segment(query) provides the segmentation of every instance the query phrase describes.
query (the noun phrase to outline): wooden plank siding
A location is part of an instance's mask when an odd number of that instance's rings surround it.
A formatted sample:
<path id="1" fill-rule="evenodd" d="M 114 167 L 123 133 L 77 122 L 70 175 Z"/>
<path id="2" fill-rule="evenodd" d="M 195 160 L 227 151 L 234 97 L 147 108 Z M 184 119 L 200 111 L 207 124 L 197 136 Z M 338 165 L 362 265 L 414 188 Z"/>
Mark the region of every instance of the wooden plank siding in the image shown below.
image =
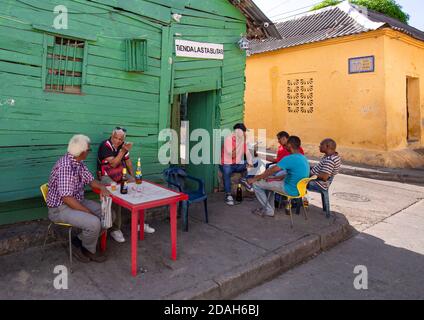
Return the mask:
<path id="1" fill-rule="evenodd" d="M 246 34 L 246 18 L 228 0 L 62 0 L 2 0 L 0 4 L 0 171 L 0 224 L 44 218 L 47 213 L 39 196 L 39 186 L 47 181 L 53 165 L 66 151 L 68 141 L 74 134 L 81 133 L 91 137 L 93 151 L 87 162 L 91 171 L 95 173 L 97 148 L 100 142 L 109 136 L 114 126 L 122 126 L 128 129 L 130 141 L 134 142 L 133 158 L 141 155 L 146 178 L 158 176 L 164 168 L 158 162 L 157 153 L 160 146 L 157 138 L 160 130 L 169 127 L 172 98 L 173 94 L 214 90 L 218 91 L 218 126 L 229 127 L 243 119 L 246 56 L 236 45 L 242 34 Z M 82 62 L 81 94 L 67 94 L 48 92 L 44 90 L 46 71 L 46 47 L 53 45 L 55 35 L 86 41 L 86 47 L 78 54 L 82 61 L 71 62 L 65 67 L 71 71 L 74 63 L 80 70 Z M 224 44 L 226 58 L 222 61 L 181 58 L 175 57 L 175 38 L 186 40 Z M 142 73 L 130 73 L 125 71 L 125 39 L 142 38 L 147 39 L 148 53 L 148 70 Z M 58 5 L 66 5 L 69 13 L 69 30 L 56 30 L 51 27 L 55 17 L 53 8 Z M 183 16 L 178 23 L 171 17 L 175 12 Z M 14 99 L 14 105 L 4 103 Z"/>

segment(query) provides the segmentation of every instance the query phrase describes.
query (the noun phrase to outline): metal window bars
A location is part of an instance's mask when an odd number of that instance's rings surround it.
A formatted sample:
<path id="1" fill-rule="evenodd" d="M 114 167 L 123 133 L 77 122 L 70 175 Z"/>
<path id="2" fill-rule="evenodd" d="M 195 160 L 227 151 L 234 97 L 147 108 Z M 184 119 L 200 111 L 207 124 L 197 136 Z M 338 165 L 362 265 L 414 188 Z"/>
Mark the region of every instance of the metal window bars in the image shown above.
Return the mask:
<path id="1" fill-rule="evenodd" d="M 81 93 L 81 89 L 83 68 L 83 63 L 85 42 L 83 41 L 70 39 L 60 37 L 56 37 L 53 46 L 49 46 L 47 52 L 47 68 L 46 85 L 45 90 L 50 91 L 64 93 L 72 93 L 77 94 Z"/>

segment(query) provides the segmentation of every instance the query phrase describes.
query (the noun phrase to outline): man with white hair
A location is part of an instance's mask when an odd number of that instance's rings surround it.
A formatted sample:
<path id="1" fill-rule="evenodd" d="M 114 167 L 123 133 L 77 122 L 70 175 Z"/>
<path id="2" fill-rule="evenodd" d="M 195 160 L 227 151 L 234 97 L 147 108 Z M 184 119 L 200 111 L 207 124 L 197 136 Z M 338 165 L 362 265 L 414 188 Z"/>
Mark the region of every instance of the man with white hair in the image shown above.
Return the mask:
<path id="1" fill-rule="evenodd" d="M 90 140 L 87 136 L 81 135 L 75 135 L 70 141 L 68 147 L 68 152 L 61 158 L 56 163 L 52 170 L 48 184 L 48 190 L 47 203 L 49 215 L 49 219 L 54 222 L 59 222 L 69 224 L 82 230 L 76 241 L 78 245 L 74 248 L 73 253 L 77 259 L 83 262 L 95 261 L 96 262 L 104 262 L 106 257 L 96 252 L 97 244 L 101 231 L 101 205 L 96 202 L 84 199 L 84 189 L 85 185 L 89 185 L 93 188 L 100 189 L 102 196 L 110 196 L 109 192 L 100 182 L 96 181 L 84 163 L 90 151 Z"/>
<path id="2" fill-rule="evenodd" d="M 110 185 L 113 181 L 119 183 L 121 182 L 123 168 L 127 168 L 127 173 L 130 178 L 130 182 L 134 180 L 133 176 L 134 172 L 133 165 L 130 158 L 130 152 L 132 148 L 132 143 L 125 142 L 127 131 L 125 128 L 119 127 L 115 127 L 110 138 L 102 142 L 99 147 L 97 165 L 98 163 L 98 175 L 101 182 L 106 185 Z M 125 242 L 124 236 L 121 230 L 122 224 L 121 211 L 121 207 L 113 203 L 112 208 L 115 214 L 115 220 L 110 232 L 110 236 L 119 243 Z M 147 233 L 153 233 L 156 231 L 146 223 L 143 230 Z"/>

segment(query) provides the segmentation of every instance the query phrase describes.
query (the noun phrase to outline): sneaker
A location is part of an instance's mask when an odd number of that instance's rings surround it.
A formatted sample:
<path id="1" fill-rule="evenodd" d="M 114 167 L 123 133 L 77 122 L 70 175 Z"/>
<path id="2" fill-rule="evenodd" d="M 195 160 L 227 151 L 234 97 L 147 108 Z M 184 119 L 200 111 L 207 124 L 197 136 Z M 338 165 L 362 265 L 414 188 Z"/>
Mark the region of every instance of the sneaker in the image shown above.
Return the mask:
<path id="1" fill-rule="evenodd" d="M 246 189 L 246 190 L 253 193 L 254 191 L 254 189 L 252 185 L 248 183 L 246 178 L 242 178 L 241 180 L 240 178 L 240 182 Z"/>
<path id="2" fill-rule="evenodd" d="M 151 234 L 155 232 L 155 229 L 149 226 L 151 225 L 147 224 L 144 224 L 144 231 L 145 233 L 149 233 Z M 140 225 L 138 225 L 138 233 L 140 230 Z"/>
<path id="3" fill-rule="evenodd" d="M 151 234 L 155 232 L 155 229 L 149 226 L 149 224 L 144 224 L 144 232 L 147 233 Z"/>
<path id="4" fill-rule="evenodd" d="M 251 212 L 253 214 L 257 215 L 261 217 L 274 217 L 275 215 L 273 211 L 268 212 L 264 210 L 261 206 L 261 208 L 256 209 Z"/>
<path id="5" fill-rule="evenodd" d="M 264 216 L 269 217 L 274 217 L 275 215 L 276 214 L 272 211 L 270 212 L 266 212 L 265 211 Z"/>
<path id="6" fill-rule="evenodd" d="M 234 204 L 234 200 L 231 194 L 227 194 L 225 197 L 225 201 L 227 205 L 233 206 Z"/>
<path id="7" fill-rule="evenodd" d="M 116 242 L 120 243 L 124 243 L 125 241 L 125 239 L 121 231 L 122 230 L 118 230 L 111 232 L 110 235 Z"/>

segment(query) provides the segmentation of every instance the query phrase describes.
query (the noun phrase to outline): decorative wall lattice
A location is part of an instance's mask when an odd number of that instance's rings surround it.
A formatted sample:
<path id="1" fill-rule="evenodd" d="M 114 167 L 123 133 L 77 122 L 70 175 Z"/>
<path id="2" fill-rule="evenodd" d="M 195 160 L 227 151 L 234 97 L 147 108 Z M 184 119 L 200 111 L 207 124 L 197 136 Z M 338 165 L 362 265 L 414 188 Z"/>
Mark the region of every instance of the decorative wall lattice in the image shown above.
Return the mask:
<path id="1" fill-rule="evenodd" d="M 314 78 L 307 78 L 305 79 L 292 79 L 287 81 L 287 99 L 288 111 L 291 113 L 313 113 L 314 109 Z"/>

